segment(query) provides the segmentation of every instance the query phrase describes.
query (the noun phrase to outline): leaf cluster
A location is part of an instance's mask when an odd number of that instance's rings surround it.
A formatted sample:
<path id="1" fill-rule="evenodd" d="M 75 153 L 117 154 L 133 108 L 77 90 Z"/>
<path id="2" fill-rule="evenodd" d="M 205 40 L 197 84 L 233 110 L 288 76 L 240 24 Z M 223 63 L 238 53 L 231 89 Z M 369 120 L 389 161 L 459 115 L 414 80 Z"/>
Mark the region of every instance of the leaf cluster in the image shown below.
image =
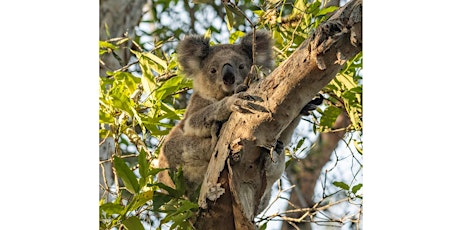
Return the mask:
<path id="1" fill-rule="evenodd" d="M 179 92 L 189 90 L 192 86 L 192 82 L 177 71 L 177 63 L 174 55 L 168 56 L 160 56 L 161 52 L 130 50 L 136 60 L 129 66 L 137 66 L 141 73 L 128 67 L 113 71 L 108 71 L 106 77 L 100 77 L 99 114 L 99 136 L 102 144 L 109 139 L 115 140 L 115 151 L 107 161 L 112 162 L 114 174 L 105 176 L 114 176 L 118 183 L 114 185 L 102 185 L 106 191 L 100 202 L 100 229 L 107 229 L 123 226 L 128 229 L 144 229 L 141 220 L 152 222 L 145 215 L 152 212 L 167 214 L 162 222 L 173 221 L 173 226 L 178 229 L 185 229 L 191 227 L 186 219 L 191 217 L 192 210 L 196 211 L 197 205 L 183 198 L 184 192 L 184 185 L 177 184 L 176 190 L 156 182 L 155 176 L 163 169 L 152 167 L 152 162 L 156 157 L 154 153 L 158 148 L 149 145 L 152 139 L 157 140 L 166 135 L 173 126 L 175 121 L 181 119 L 185 109 L 174 109 L 174 102 L 180 96 Z M 100 55 L 111 53 L 121 47 L 126 40 L 120 43 L 116 38 L 108 41 L 100 41 Z M 134 156 L 122 151 L 121 144 L 135 146 Z M 171 213 L 172 207 L 181 207 L 177 212 Z M 175 176 L 177 181 L 183 181 L 182 176 Z M 169 194 L 161 193 L 160 189 L 167 190 Z"/>

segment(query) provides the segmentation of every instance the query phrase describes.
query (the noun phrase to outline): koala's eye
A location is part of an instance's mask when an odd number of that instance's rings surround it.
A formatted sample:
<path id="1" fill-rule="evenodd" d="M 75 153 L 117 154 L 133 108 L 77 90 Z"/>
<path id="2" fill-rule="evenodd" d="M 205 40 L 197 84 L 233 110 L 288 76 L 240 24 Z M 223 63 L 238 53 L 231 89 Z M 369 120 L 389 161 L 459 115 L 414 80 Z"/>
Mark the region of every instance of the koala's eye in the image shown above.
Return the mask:
<path id="1" fill-rule="evenodd" d="M 244 64 L 240 64 L 239 67 L 239 69 L 244 69 Z"/>
<path id="2" fill-rule="evenodd" d="M 215 73 L 218 71 L 214 68 L 212 68 L 211 67 L 210 72 L 214 74 Z"/>

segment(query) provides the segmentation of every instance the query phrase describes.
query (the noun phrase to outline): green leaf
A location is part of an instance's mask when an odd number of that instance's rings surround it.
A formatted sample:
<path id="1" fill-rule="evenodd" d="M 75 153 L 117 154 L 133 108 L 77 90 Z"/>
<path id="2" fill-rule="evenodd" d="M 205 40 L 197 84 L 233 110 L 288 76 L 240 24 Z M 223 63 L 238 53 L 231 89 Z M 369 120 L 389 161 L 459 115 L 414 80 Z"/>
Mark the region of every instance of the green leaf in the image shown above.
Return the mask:
<path id="1" fill-rule="evenodd" d="M 259 228 L 259 230 L 265 230 L 267 227 L 268 221 L 264 222 Z"/>
<path id="2" fill-rule="evenodd" d="M 136 56 L 139 61 L 139 64 L 141 68 L 142 73 L 142 77 L 141 79 L 142 85 L 147 94 L 150 94 L 156 87 L 155 78 L 151 70 L 152 66 L 153 67 L 149 61 L 149 60 L 150 59 L 145 57 L 144 53 L 131 50 L 132 53 Z"/>
<path id="3" fill-rule="evenodd" d="M 177 210 L 177 212 L 184 212 L 190 210 L 197 210 L 199 207 L 200 206 L 196 203 L 190 202 L 192 201 L 185 200 L 181 200 L 181 205 Z"/>
<path id="4" fill-rule="evenodd" d="M 232 33 L 231 32 L 229 39 L 229 43 L 231 44 L 235 43 L 237 39 L 243 37 L 245 35 L 244 32 L 240 31 L 236 31 Z"/>
<path id="5" fill-rule="evenodd" d="M 107 114 L 106 111 L 99 110 L 99 122 L 101 123 L 110 124 L 114 122 L 114 118 L 111 114 Z"/>
<path id="6" fill-rule="evenodd" d="M 295 152 L 297 152 L 298 148 L 299 150 L 300 148 L 303 144 L 306 138 L 304 137 L 300 139 L 297 143 L 297 144 L 293 150 Z"/>
<path id="7" fill-rule="evenodd" d="M 149 166 L 146 157 L 146 153 L 144 149 L 141 149 L 141 150 L 138 156 L 139 169 L 139 173 L 142 178 L 146 178 L 148 175 Z"/>
<path id="8" fill-rule="evenodd" d="M 100 48 L 104 48 L 117 49 L 118 47 L 108 42 L 104 41 L 99 41 L 99 44 Z"/>
<path id="9" fill-rule="evenodd" d="M 164 68 L 162 69 L 167 69 L 167 62 L 152 53 L 148 52 L 142 54 L 144 55 L 144 56 L 154 62 L 158 64 L 162 67 Z"/>
<path id="10" fill-rule="evenodd" d="M 181 196 L 175 189 L 168 186 L 162 183 L 157 183 L 153 184 L 153 185 L 157 186 L 162 189 L 166 191 L 167 192 L 169 197 L 173 197 L 178 198 Z"/>
<path id="11" fill-rule="evenodd" d="M 362 188 L 363 184 L 359 183 L 361 184 L 358 184 L 354 186 L 353 185 L 352 192 L 352 193 L 356 194 L 356 192 L 360 190 Z"/>
<path id="12" fill-rule="evenodd" d="M 139 194 L 135 196 L 134 202 L 131 208 L 129 209 L 134 210 L 135 210 L 140 207 L 144 205 L 149 201 L 153 199 L 153 193 L 155 193 L 151 190 L 144 192 Z"/>
<path id="13" fill-rule="evenodd" d="M 156 175 L 160 172 L 165 170 L 169 170 L 166 168 L 154 168 L 149 171 L 149 175 L 155 176 Z"/>
<path id="14" fill-rule="evenodd" d="M 349 190 L 349 186 L 345 183 L 343 182 L 339 182 L 335 181 L 334 183 L 333 181 L 333 185 L 335 185 L 337 187 L 341 188 L 345 190 Z"/>
<path id="15" fill-rule="evenodd" d="M 329 13 L 333 12 L 337 9 L 339 8 L 336 6 L 331 6 L 329 7 L 320 9 L 318 13 L 314 16 L 317 16 L 315 17 L 325 15 Z"/>
<path id="16" fill-rule="evenodd" d="M 338 108 L 333 106 L 328 106 L 324 111 L 322 116 L 320 120 L 320 125 L 328 128 L 332 128 L 337 118 L 340 114 L 342 112 L 341 109 Z"/>
<path id="17" fill-rule="evenodd" d="M 124 208 L 122 205 L 114 203 L 106 203 L 101 205 L 100 204 L 99 210 L 100 208 L 100 213 L 102 211 L 106 213 L 107 215 L 120 214 L 123 212 Z"/>
<path id="18" fill-rule="evenodd" d="M 121 178 L 127 189 L 130 193 L 135 194 L 139 192 L 140 188 L 136 177 L 132 170 L 128 167 L 122 159 L 116 156 L 114 156 L 114 165 L 117 175 Z"/>
<path id="19" fill-rule="evenodd" d="M 306 11 L 308 12 L 306 13 L 310 13 L 314 15 L 318 15 L 317 14 L 321 6 L 321 1 L 316 1 L 312 3 L 308 6 L 308 7 Z"/>
<path id="20" fill-rule="evenodd" d="M 121 222 L 128 230 L 144 230 L 144 228 L 142 224 L 138 218 L 139 217 L 133 216 L 132 216 L 127 219 Z"/>
<path id="21" fill-rule="evenodd" d="M 177 193 L 178 191 L 179 196 L 181 196 L 185 194 L 185 186 L 186 188 L 185 182 L 185 178 L 183 174 L 183 171 L 180 167 L 178 170 L 171 173 L 171 171 L 170 170 L 170 175 L 175 185 Z"/>
<path id="22" fill-rule="evenodd" d="M 152 205 L 152 211 L 157 212 L 161 211 L 160 208 L 162 206 L 170 201 L 173 197 L 167 194 L 161 193 L 157 191 L 154 191 L 154 193 Z"/>
<path id="23" fill-rule="evenodd" d="M 353 88 L 357 86 L 357 85 L 354 81 L 353 77 L 351 75 L 342 73 L 340 73 L 336 75 L 336 79 L 341 83 L 343 84 L 344 88 L 344 90 L 348 90 Z"/>
<path id="24" fill-rule="evenodd" d="M 227 5 L 228 4 L 224 4 L 225 9 L 226 13 L 227 20 L 226 21 L 227 27 L 229 31 L 232 31 L 233 25 L 235 24 L 232 11 L 231 11 Z"/>
<path id="25" fill-rule="evenodd" d="M 126 88 L 124 89 L 128 89 L 128 90 L 127 94 L 129 95 L 133 93 L 138 87 L 138 85 L 140 82 L 141 81 L 140 78 L 136 77 L 130 73 L 126 72 L 115 72 L 113 76 L 113 78 L 120 82 Z"/>
<path id="26" fill-rule="evenodd" d="M 184 79 L 182 76 L 176 76 L 174 77 L 173 77 L 164 82 L 155 92 L 155 98 L 158 100 L 162 100 L 168 96 L 177 92 L 179 89 L 184 88 L 184 84 L 182 84 Z"/>

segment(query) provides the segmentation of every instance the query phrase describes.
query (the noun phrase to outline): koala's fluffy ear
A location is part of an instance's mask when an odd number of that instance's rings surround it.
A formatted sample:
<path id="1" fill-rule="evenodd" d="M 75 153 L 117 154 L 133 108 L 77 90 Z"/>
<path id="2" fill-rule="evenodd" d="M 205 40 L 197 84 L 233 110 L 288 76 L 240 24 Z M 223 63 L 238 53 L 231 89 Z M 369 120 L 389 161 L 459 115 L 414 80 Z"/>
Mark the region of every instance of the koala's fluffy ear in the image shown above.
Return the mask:
<path id="1" fill-rule="evenodd" d="M 264 30 L 257 30 L 256 33 L 256 47 L 255 64 L 263 67 L 267 69 L 273 69 L 273 57 L 272 48 L 273 42 L 271 36 L 269 32 Z M 243 49 L 248 55 L 252 59 L 252 50 L 253 32 L 250 32 L 243 37 L 240 43 Z"/>
<path id="2" fill-rule="evenodd" d="M 184 38 L 184 40 L 180 41 L 177 47 L 177 54 L 179 63 L 182 67 L 187 76 L 193 77 L 193 74 L 200 70 L 201 61 L 208 55 L 210 50 L 209 39 L 207 39 L 202 36 L 195 35 L 191 35 Z"/>

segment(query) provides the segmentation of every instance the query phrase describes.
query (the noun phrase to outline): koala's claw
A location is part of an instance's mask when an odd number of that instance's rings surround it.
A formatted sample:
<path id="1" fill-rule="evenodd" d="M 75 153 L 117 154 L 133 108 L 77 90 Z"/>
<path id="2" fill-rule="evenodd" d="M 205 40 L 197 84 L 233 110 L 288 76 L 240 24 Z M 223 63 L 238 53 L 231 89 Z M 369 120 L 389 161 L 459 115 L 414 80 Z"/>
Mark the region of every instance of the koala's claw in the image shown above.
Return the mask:
<path id="1" fill-rule="evenodd" d="M 262 102 L 264 101 L 261 97 L 257 96 L 254 96 L 249 94 L 245 92 L 239 92 L 241 93 L 235 94 L 237 98 L 238 98 L 248 101 L 258 102 Z"/>
<path id="2" fill-rule="evenodd" d="M 311 111 L 315 110 L 318 106 L 322 104 L 324 98 L 320 93 L 319 96 L 318 96 L 313 99 L 301 110 L 300 114 L 307 116 L 311 114 L 310 110 Z"/>
<path id="3" fill-rule="evenodd" d="M 231 110 L 234 111 L 242 113 L 247 113 L 262 112 L 266 113 L 269 112 L 266 108 L 258 104 L 252 102 L 264 101 L 259 97 L 250 95 L 245 92 L 240 92 L 242 93 L 235 94 L 236 98 L 237 98 L 232 105 Z"/>
<path id="4" fill-rule="evenodd" d="M 231 105 L 231 110 L 236 112 L 243 113 L 253 113 L 250 109 L 249 102 L 244 100 L 236 100 L 232 106 Z"/>
<path id="5" fill-rule="evenodd" d="M 234 92 L 235 94 L 238 93 L 246 91 L 248 88 L 248 86 L 246 85 L 238 85 L 235 90 Z"/>

